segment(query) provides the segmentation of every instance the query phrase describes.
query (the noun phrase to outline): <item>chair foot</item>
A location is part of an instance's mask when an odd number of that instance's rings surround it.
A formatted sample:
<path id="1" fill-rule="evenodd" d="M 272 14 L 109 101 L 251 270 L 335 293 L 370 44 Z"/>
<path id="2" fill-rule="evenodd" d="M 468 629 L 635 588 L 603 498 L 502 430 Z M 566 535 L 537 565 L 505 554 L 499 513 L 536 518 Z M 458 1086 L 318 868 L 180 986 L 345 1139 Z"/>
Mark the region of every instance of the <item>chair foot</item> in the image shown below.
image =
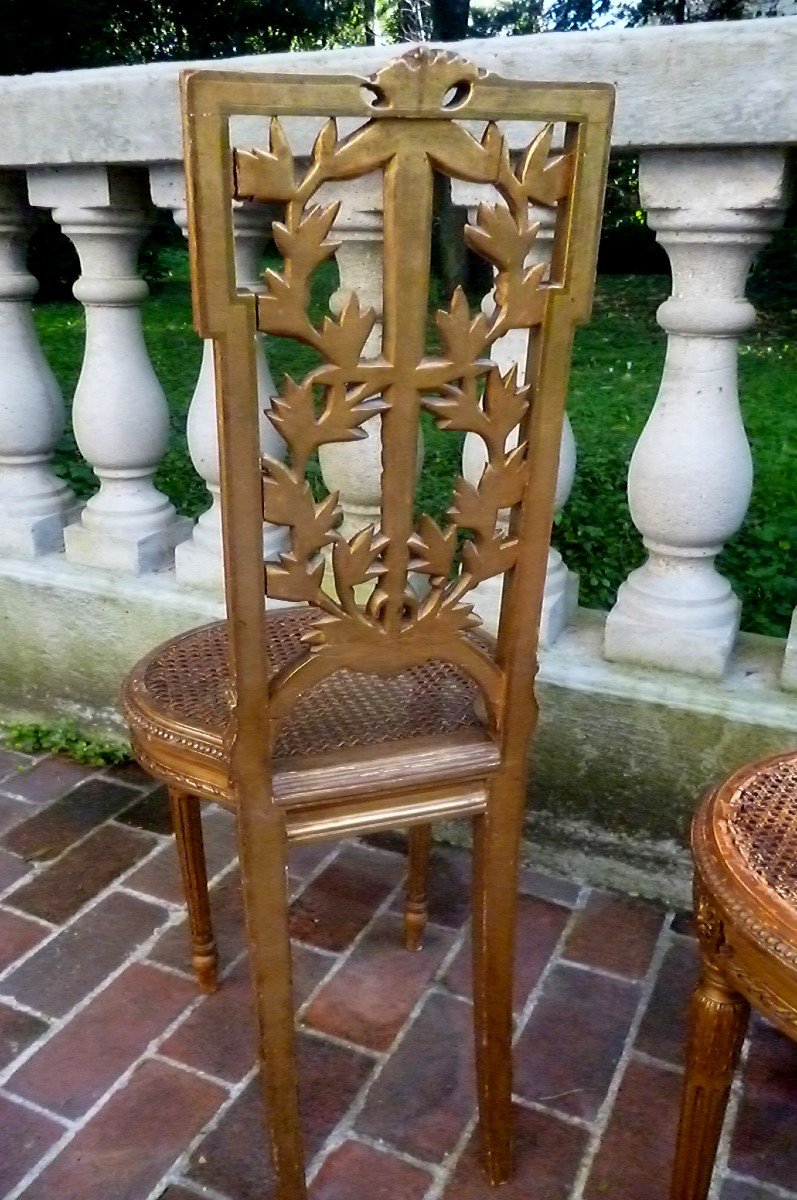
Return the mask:
<path id="1" fill-rule="evenodd" d="M 690 1029 L 674 1171 L 670 1196 L 672 1200 L 705 1200 L 708 1193 L 731 1086 L 749 1018 L 749 1005 L 730 985 L 722 970 L 704 954 L 702 974 L 693 994 L 690 1016 Z"/>
<path id="2" fill-rule="evenodd" d="M 192 957 L 192 964 L 200 991 L 205 994 L 210 994 L 216 991 L 218 987 L 218 954 L 214 945 L 210 952 L 198 953 L 195 948 Z"/>
<path id="3" fill-rule="evenodd" d="M 191 960 L 200 992 L 211 993 L 218 987 L 218 956 L 213 932 L 208 888 L 200 805 L 198 798 L 170 787 L 169 794 L 177 849 L 186 900 L 191 943 Z"/>
<path id="4" fill-rule="evenodd" d="M 416 951 L 420 949 L 428 920 L 427 889 L 431 844 L 432 827 L 428 824 L 412 826 L 409 832 L 409 850 L 405 908 L 405 948 L 410 951 Z"/>

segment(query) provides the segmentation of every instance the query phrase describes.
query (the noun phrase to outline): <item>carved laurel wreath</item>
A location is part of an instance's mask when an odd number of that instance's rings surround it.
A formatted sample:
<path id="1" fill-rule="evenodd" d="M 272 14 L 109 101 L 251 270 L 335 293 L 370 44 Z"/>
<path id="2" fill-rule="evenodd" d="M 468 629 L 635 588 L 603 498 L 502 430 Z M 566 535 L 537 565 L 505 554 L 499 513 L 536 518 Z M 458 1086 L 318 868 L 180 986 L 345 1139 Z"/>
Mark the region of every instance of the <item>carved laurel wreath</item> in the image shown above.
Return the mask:
<path id="1" fill-rule="evenodd" d="M 307 313 L 312 273 L 339 248 L 330 235 L 340 205 L 308 205 L 322 183 L 361 176 L 383 167 L 397 150 L 385 121 L 372 121 L 341 140 L 331 118 L 316 139 L 307 171 L 300 177 L 280 120 L 273 118 L 267 150 L 234 151 L 235 197 L 285 204 L 284 220 L 273 224 L 274 241 L 283 258 L 283 271 L 265 271 L 266 291 L 257 297 L 257 327 L 264 333 L 293 338 L 315 348 L 323 362 L 299 381 L 288 376 L 269 416 L 288 448 L 288 466 L 267 456 L 263 460 L 264 519 L 291 527 L 291 550 L 266 567 L 266 588 L 270 597 L 313 603 L 326 614 L 304 638 L 315 648 L 348 639 L 356 625 L 361 635 L 381 637 L 383 596 L 378 585 L 363 609 L 355 597 L 356 588 L 383 575 L 387 538 L 370 526 L 348 542 L 335 530 L 341 515 L 336 493 L 317 503 L 304 476 L 310 457 L 322 443 L 365 438 L 364 422 L 388 408 L 381 396 L 392 380 L 393 366 L 383 358 L 363 359 L 363 349 L 377 317 L 352 297 L 339 314 L 314 326 Z M 457 177 L 494 185 L 506 204 L 479 204 L 475 224 L 465 227 L 466 242 L 495 267 L 495 313 L 471 316 L 464 292 L 458 288 L 448 309 L 436 315 L 443 357 L 419 361 L 414 375 L 423 404 L 442 428 L 476 433 L 485 443 L 488 461 L 477 485 L 458 478 L 445 527 L 423 515 L 408 545 L 407 570 L 429 576 L 429 591 L 420 603 L 405 582 L 402 638 L 463 631 L 480 623 L 463 597 L 476 583 L 509 570 L 517 558 L 517 539 L 496 530 L 499 512 L 521 503 L 528 464 L 525 440 L 507 450 L 509 436 L 523 423 L 529 404 L 528 389 L 518 385 L 516 368 L 503 375 L 487 356 L 493 343 L 510 329 L 538 326 L 545 313 L 544 264 L 525 267 L 539 227 L 528 219 L 530 204 L 553 205 L 568 192 L 572 167 L 568 154 L 551 159 L 552 125 L 541 130 L 513 168 L 507 143 L 495 123 L 488 124 L 480 141 L 451 121 L 444 145 L 435 144 L 435 167 Z M 402 67 L 402 101 L 406 103 L 406 76 L 435 77 L 442 96 L 458 72 L 450 57 L 437 54 Z M 374 92 L 391 102 L 396 64 L 367 82 Z M 324 550 L 330 546 L 337 598 L 323 592 Z M 450 581 L 460 531 L 468 531 L 459 577 Z"/>

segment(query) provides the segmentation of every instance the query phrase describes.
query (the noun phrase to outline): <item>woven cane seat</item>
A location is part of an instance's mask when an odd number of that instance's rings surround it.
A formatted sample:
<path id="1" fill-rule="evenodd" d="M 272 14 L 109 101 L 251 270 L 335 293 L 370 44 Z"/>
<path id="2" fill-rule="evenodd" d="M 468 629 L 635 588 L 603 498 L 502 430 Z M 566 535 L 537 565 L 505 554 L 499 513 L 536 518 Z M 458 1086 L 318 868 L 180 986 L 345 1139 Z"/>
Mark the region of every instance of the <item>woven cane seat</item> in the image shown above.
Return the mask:
<path id="1" fill-rule="evenodd" d="M 387 677 L 341 670 L 324 680 L 299 701 L 278 732 L 274 749 L 275 793 L 301 791 L 296 769 L 318 770 L 331 755 L 338 766 L 376 750 L 383 764 L 393 763 L 397 782 L 407 777 L 415 787 L 426 783 L 424 749 L 437 749 L 429 758 L 428 771 L 438 771 L 439 743 L 444 737 L 451 748 L 446 760 L 447 777 L 458 772 L 452 758 L 461 751 L 462 767 L 490 769 L 497 754 L 478 713 L 478 689 L 471 679 L 449 663 L 431 661 Z M 229 677 L 226 622 L 220 622 L 187 632 L 163 644 L 139 664 L 126 685 L 122 701 L 139 752 L 142 740 L 149 741 L 148 766 L 156 772 L 161 755 L 153 762 L 152 739 L 173 743 L 203 758 L 226 759 L 225 736 L 232 712 L 232 694 Z M 266 616 L 270 667 L 276 672 L 305 651 L 301 636 L 321 614 L 318 609 L 307 607 L 274 610 Z"/>
<path id="2" fill-rule="evenodd" d="M 696 911 L 699 937 L 732 983 L 752 1004 L 793 1037 L 797 1032 L 797 753 L 788 753 L 745 766 L 714 790 L 698 809 L 693 827 L 692 844 L 696 870 Z"/>
<path id="3" fill-rule="evenodd" d="M 760 883 L 794 908 L 797 923 L 797 754 L 765 763 L 737 784 L 723 804 L 723 815 L 733 847 L 745 866 Z"/>

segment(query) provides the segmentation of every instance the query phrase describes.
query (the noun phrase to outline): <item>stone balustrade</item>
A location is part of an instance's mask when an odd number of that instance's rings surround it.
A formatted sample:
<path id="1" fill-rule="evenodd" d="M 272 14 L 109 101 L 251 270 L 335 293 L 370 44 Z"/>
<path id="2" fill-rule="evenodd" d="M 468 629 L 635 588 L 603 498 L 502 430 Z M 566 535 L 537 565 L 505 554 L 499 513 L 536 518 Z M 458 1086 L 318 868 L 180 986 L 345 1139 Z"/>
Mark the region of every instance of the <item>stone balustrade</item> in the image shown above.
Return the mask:
<path id="1" fill-rule="evenodd" d="M 212 361 L 206 345 L 188 413 L 186 433 L 191 460 L 209 491 L 209 508 L 195 523 L 180 515 L 152 481 L 168 442 L 169 410 L 142 336 L 141 313 L 148 291 L 137 270 L 137 251 L 157 209 L 168 211 L 184 233 L 186 218 L 175 63 L 0 80 L 0 345 L 5 369 L 0 377 L 0 622 L 4 622 L 0 700 L 8 711 L 63 711 L 100 724 L 112 724 L 115 689 L 129 662 L 160 637 L 222 612 L 221 525 Z M 748 268 L 786 211 L 786 151 L 797 139 L 797 97 L 789 64 L 797 60 L 797 17 L 724 24 L 536 36 L 464 43 L 457 49 L 481 65 L 509 76 L 612 81 L 619 90 L 614 145 L 618 152 L 639 152 L 641 205 L 671 263 L 673 291 L 656 314 L 668 347 L 659 392 L 633 455 L 628 478 L 628 505 L 648 557 L 623 583 L 614 608 L 606 617 L 577 609 L 578 579 L 551 546 L 541 630 L 543 681 L 556 692 L 672 705 L 771 730 L 793 728 L 797 687 L 797 617 L 788 642 L 739 635 L 740 603 L 714 561 L 746 517 L 754 465 L 740 415 L 736 369 L 737 340 L 756 316 L 744 293 Z M 52 470 L 51 457 L 64 428 L 64 402 L 35 334 L 30 303 L 37 284 L 25 267 L 25 243 L 37 210 L 50 213 L 76 248 L 82 269 L 74 293 L 86 311 L 83 367 L 71 404 L 71 422 L 78 448 L 98 478 L 97 492 L 82 506 Z M 353 288 L 381 307 L 382 214 L 378 189 L 367 181 L 339 189 L 336 311 Z M 373 422 L 367 440 L 323 448 L 320 465 L 327 487 L 340 493 L 346 534 L 379 520 L 379 437 Z M 396 47 L 373 47 L 233 60 L 239 68 L 368 74 L 396 53 Z M 255 287 L 270 213 L 242 205 L 234 217 L 239 279 Z M 282 447 L 266 415 L 274 389 L 263 338 L 258 341 L 258 380 L 264 452 L 278 456 Z M 556 507 L 566 505 L 577 467 L 577 447 L 568 421 L 563 434 Z M 476 606 L 488 626 L 495 624 L 501 590 L 490 580 L 477 591 Z M 525 360 L 525 335 L 515 331 L 495 348 L 502 366 Z M 309 120 L 294 127 L 297 151 L 307 154 L 318 126 Z M 478 444 L 468 438 L 462 464 L 466 478 L 481 471 Z M 232 130 L 236 142 L 252 145 L 263 131 L 244 119 Z M 467 210 L 479 202 L 478 188 L 456 184 L 453 200 Z M 283 533 L 265 529 L 264 556 L 279 553 Z M 509 140 L 519 147 L 527 131 L 508 125 Z M 544 212 L 536 261 L 547 253 Z M 89 629 L 97 652 L 81 650 Z"/>

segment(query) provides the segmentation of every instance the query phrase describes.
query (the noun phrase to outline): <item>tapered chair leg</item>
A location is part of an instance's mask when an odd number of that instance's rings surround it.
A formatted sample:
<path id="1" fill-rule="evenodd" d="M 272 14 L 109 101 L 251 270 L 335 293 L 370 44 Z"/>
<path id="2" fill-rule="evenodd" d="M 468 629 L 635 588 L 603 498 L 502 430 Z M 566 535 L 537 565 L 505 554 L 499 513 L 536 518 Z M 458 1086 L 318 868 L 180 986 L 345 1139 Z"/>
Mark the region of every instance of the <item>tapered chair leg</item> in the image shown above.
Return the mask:
<path id="1" fill-rule="evenodd" d="M 731 1086 L 748 1022 L 749 1008 L 747 1001 L 732 989 L 722 971 L 704 955 L 702 974 L 693 994 L 690 1013 L 690 1029 L 675 1163 L 671 1191 L 671 1200 L 705 1200 L 708 1192 Z"/>
<path id="2" fill-rule="evenodd" d="M 256 803 L 248 804 L 242 797 L 239 808 L 239 837 L 250 964 L 255 994 L 262 1082 L 275 1183 L 274 1200 L 306 1200 L 307 1192 L 303 1161 L 303 1147 L 299 1113 L 297 1068 L 295 1044 L 291 952 L 288 923 L 288 904 L 284 839 L 271 814 L 258 813 Z"/>
<path id="3" fill-rule="evenodd" d="M 420 948 L 428 919 L 427 891 L 431 845 L 432 826 L 428 823 L 411 827 L 409 833 L 408 871 L 406 886 L 405 915 L 405 945 L 408 950 L 414 951 Z"/>
<path id="4" fill-rule="evenodd" d="M 494 818 L 490 814 L 474 819 L 473 964 L 475 1040 L 480 1130 L 485 1169 L 491 1185 L 499 1185 L 509 1180 L 513 1167 L 512 1136 L 512 1005 L 514 962 L 514 935 L 517 882 L 517 837 L 513 829 L 496 827 L 499 821 L 508 824 L 505 814 Z"/>
<path id="5" fill-rule="evenodd" d="M 196 797 L 171 787 L 169 793 L 174 831 L 186 899 L 191 942 L 192 962 L 200 990 L 207 994 L 217 989 L 218 956 L 212 926 L 201 817 L 200 802 Z"/>

